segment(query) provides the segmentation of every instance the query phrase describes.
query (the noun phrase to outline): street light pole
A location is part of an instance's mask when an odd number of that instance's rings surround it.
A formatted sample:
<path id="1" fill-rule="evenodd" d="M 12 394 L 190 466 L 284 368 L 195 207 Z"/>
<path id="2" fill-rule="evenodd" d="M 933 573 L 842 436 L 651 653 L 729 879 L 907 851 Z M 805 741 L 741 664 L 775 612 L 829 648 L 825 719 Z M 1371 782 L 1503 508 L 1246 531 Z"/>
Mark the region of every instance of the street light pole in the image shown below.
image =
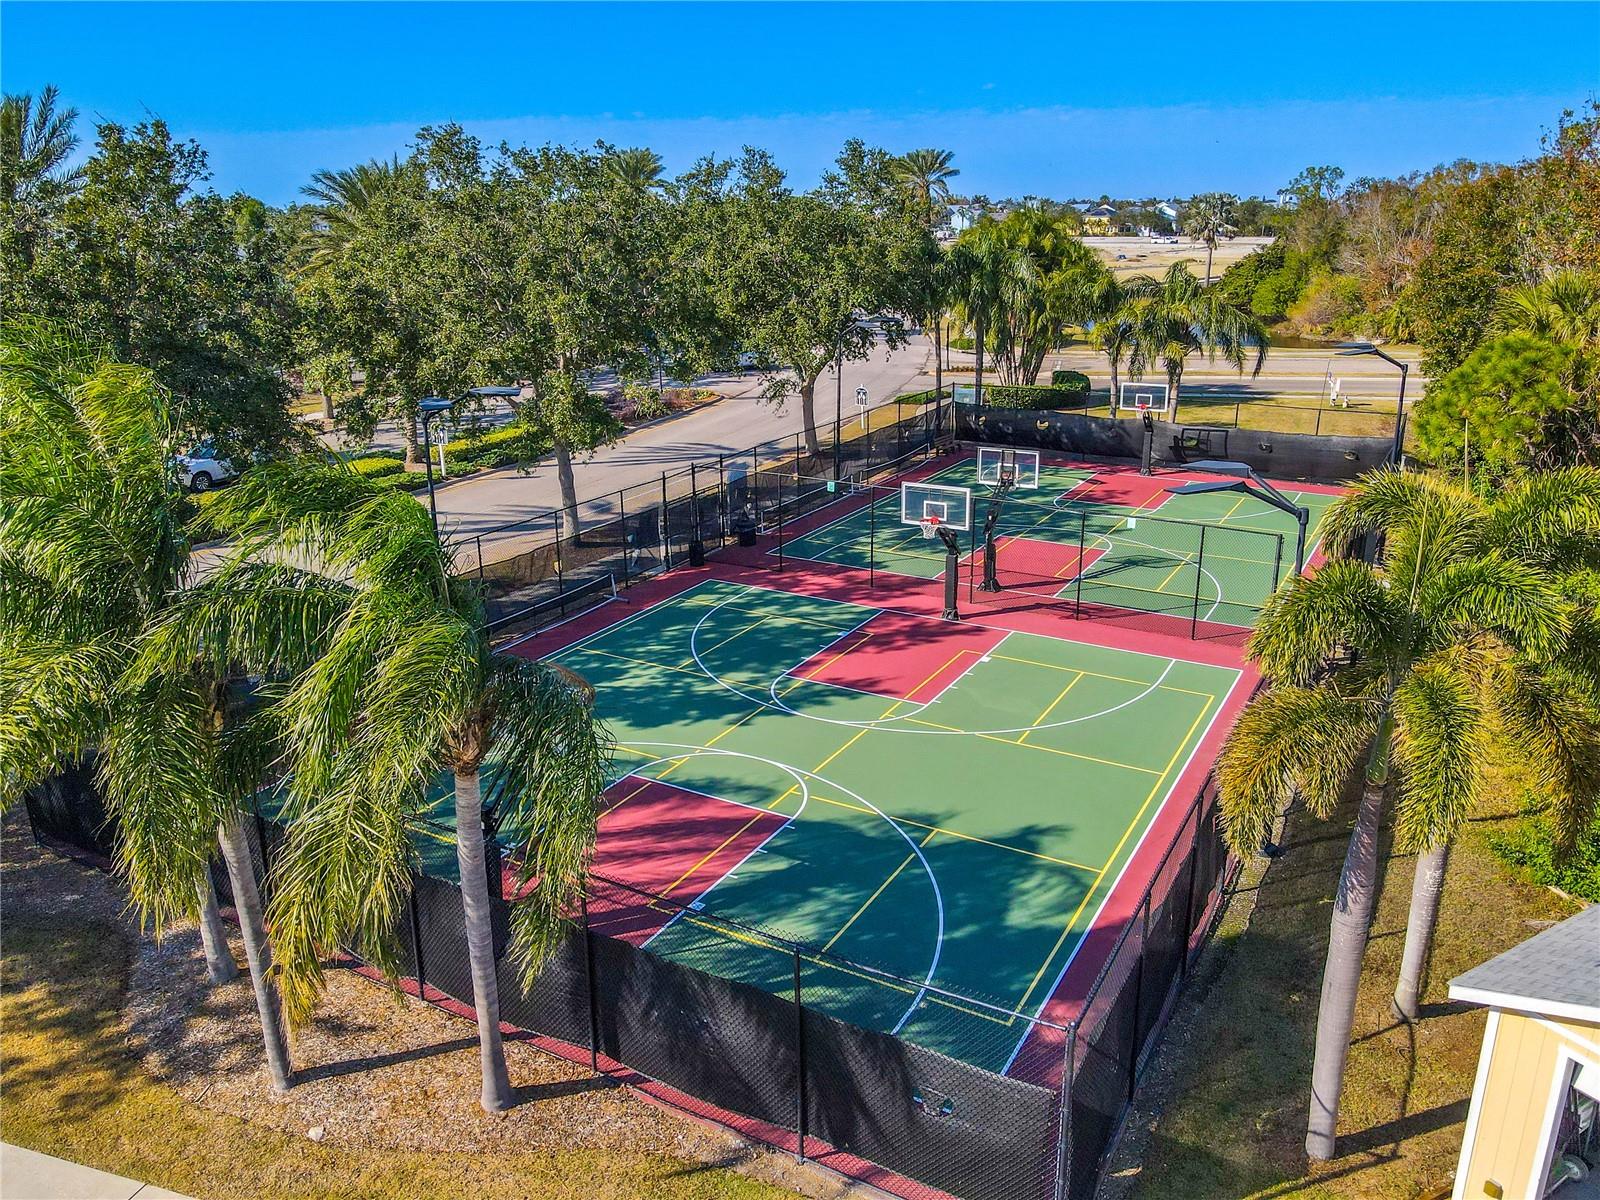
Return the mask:
<path id="1" fill-rule="evenodd" d="M 423 397 L 418 404 L 423 430 L 425 466 L 430 515 L 435 536 L 439 534 L 432 464 L 430 426 L 431 418 L 443 412 L 449 411 L 460 401 L 473 397 L 485 398 L 492 397 L 506 398 L 519 396 L 522 389 L 512 386 L 480 386 L 470 388 L 454 399 L 432 396 Z"/>
<path id="2" fill-rule="evenodd" d="M 842 393 L 843 332 L 841 333 L 836 354 L 835 372 L 836 376 L 836 405 L 834 435 L 833 477 L 836 482 L 841 478 Z"/>
<path id="3" fill-rule="evenodd" d="M 1370 355 L 1378 357 L 1400 370 L 1401 377 L 1391 452 L 1391 461 L 1398 465 L 1402 458 L 1406 388 L 1409 372 L 1409 364 L 1390 355 L 1377 346 L 1367 342 L 1342 343 L 1337 353 L 1341 356 L 1359 356 Z"/>

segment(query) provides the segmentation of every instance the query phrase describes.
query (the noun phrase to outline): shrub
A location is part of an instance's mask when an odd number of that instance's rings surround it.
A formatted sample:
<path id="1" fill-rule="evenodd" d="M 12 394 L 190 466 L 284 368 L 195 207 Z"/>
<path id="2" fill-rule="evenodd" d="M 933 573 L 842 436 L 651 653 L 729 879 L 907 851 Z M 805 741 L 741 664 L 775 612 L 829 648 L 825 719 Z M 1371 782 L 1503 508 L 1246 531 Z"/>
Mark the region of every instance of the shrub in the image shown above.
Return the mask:
<path id="1" fill-rule="evenodd" d="M 1572 852 L 1563 860 L 1557 862 L 1554 834 L 1545 816 L 1534 814 L 1525 818 L 1505 837 L 1490 837 L 1491 848 L 1502 860 L 1518 868 L 1536 883 L 1555 888 L 1590 902 L 1600 903 L 1600 819 L 1593 823 L 1580 836 Z"/>
<path id="2" fill-rule="evenodd" d="M 638 424 L 670 415 L 675 409 L 675 404 L 660 391 L 645 384 L 636 382 L 625 385 L 623 392 L 623 403 L 618 413 L 619 419 L 626 424 Z"/>
<path id="3" fill-rule="evenodd" d="M 1066 388 L 1027 386 L 986 385 L 983 390 L 983 398 L 986 405 L 998 408 L 1048 410 L 1081 407 L 1087 402 L 1087 387 L 1082 390 Z"/>
<path id="4" fill-rule="evenodd" d="M 1353 276 L 1319 272 L 1310 279 L 1298 301 L 1291 305 L 1287 315 L 1300 327 L 1308 331 L 1330 331 L 1342 326 L 1365 311 L 1365 304 L 1359 281 Z"/>
<path id="5" fill-rule="evenodd" d="M 408 472 L 402 471 L 398 473 L 379 476 L 373 481 L 382 486 L 404 491 L 415 491 L 425 488 L 427 484 L 427 477 L 425 472 Z M 465 468 L 469 470 L 476 468 Z"/>
<path id="6" fill-rule="evenodd" d="M 968 336 L 955 336 L 947 339 L 947 343 L 951 349 L 972 352 L 975 347 L 975 338 Z"/>
<path id="7" fill-rule="evenodd" d="M 1053 370 L 1051 374 L 1051 389 L 1063 390 L 1086 397 L 1091 389 L 1091 382 L 1088 376 L 1080 372 L 1072 370 Z"/>
<path id="8" fill-rule="evenodd" d="M 404 472 L 404 462 L 394 457 L 375 455 L 368 455 L 347 460 L 346 465 L 358 474 L 371 478 L 376 478 Z"/>
<path id="9" fill-rule="evenodd" d="M 545 452 L 547 441 L 530 426 L 517 421 L 485 433 L 471 435 L 448 444 L 445 451 L 445 461 L 448 468 L 463 468 L 480 466 L 495 467 L 506 466 L 537 457 Z"/>
<path id="10" fill-rule="evenodd" d="M 939 398 L 943 393 L 933 389 L 899 395 L 895 399 L 895 403 L 902 405 L 918 405 L 930 403 Z"/>

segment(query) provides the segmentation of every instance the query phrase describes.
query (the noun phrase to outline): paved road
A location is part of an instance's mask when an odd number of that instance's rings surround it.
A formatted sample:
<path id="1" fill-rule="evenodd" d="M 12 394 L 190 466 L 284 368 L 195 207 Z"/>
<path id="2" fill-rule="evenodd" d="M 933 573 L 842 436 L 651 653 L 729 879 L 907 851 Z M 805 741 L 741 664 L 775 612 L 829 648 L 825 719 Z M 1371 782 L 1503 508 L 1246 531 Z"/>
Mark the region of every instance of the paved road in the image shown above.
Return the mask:
<path id="1" fill-rule="evenodd" d="M 609 514 L 613 509 L 605 494 L 658 479 L 662 473 L 722 454 L 736 455 L 761 442 L 791 436 L 804 427 L 797 397 L 777 406 L 760 398 L 760 378 L 752 376 L 707 384 L 729 395 L 718 403 L 631 432 L 625 439 L 575 464 L 578 497 L 596 502 L 586 507 L 586 515 Z M 463 539 L 550 512 L 561 504 L 553 458 L 546 457 L 526 473 L 509 471 L 465 479 L 436 492 L 441 522 Z M 897 352 L 879 350 L 866 362 L 846 362 L 843 373 L 843 409 L 846 419 L 855 413 L 854 389 L 864 385 L 873 405 L 919 387 L 932 387 L 931 343 L 919 337 Z M 833 421 L 835 378 L 831 369 L 817 383 L 817 416 L 820 424 Z M 504 540 L 509 534 L 490 534 L 484 541 Z"/>

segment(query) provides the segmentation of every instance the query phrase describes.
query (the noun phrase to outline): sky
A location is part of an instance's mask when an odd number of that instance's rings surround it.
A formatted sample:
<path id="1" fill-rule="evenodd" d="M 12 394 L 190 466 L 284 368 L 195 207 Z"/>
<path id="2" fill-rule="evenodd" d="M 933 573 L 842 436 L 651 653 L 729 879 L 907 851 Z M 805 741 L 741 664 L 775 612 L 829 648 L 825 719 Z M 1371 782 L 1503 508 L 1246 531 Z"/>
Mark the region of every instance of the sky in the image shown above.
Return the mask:
<path id="1" fill-rule="evenodd" d="M 1454 160 L 1513 161 L 1532 155 L 1561 112 L 1600 94 L 1600 0 L 1559 4 L 1433 3 L 736 4 L 304 3 L 56 3 L 4 0 L 0 4 L 0 83 L 9 94 L 53 84 L 88 123 L 159 118 L 209 151 L 213 187 L 287 204 L 315 171 L 405 152 L 419 126 L 457 121 L 488 142 L 650 145 L 674 174 L 705 154 L 732 155 L 747 143 L 771 150 L 797 187 L 810 187 L 850 136 L 899 152 L 926 145 L 954 151 L 958 191 L 1001 197 L 1185 196 L 1208 190 L 1270 195 L 1307 164 L 1338 164 L 1350 178 L 1401 174 Z"/>

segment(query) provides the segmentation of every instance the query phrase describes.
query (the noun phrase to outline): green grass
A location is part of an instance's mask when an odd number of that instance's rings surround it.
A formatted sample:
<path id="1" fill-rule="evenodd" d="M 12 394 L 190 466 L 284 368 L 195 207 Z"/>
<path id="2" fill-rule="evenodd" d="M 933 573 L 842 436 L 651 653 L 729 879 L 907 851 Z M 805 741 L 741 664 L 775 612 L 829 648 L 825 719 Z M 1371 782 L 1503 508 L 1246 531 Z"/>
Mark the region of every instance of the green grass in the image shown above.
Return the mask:
<path id="1" fill-rule="evenodd" d="M 1244 929 L 1226 923 L 1213 953 L 1224 957 L 1168 1036 L 1175 1093 L 1159 1120 L 1135 1180 L 1114 1194 L 1145 1200 L 1183 1195 L 1194 1200 L 1411 1198 L 1436 1194 L 1455 1168 L 1485 1020 L 1484 1010 L 1447 1002 L 1448 980 L 1575 911 L 1575 906 L 1518 878 L 1497 860 L 1490 843 L 1515 825 L 1514 789 L 1493 789 L 1494 805 L 1469 824 L 1453 852 L 1421 1022 L 1409 1028 L 1396 1022 L 1388 1008 L 1399 966 L 1413 865 L 1409 856 L 1389 856 L 1364 971 L 1340 1115 L 1338 1158 L 1311 1168 L 1303 1153 L 1311 1056 L 1331 901 L 1354 812 L 1350 801 L 1327 823 L 1296 811 L 1284 840 L 1286 853 L 1271 864 L 1257 890 L 1254 914 Z"/>
<path id="2" fill-rule="evenodd" d="M 0 1135 L 8 1142 L 195 1196 L 249 1200 L 297 1200 L 304 1197 L 393 1199 L 494 1197 L 498 1200 L 627 1200 L 642 1196 L 705 1200 L 774 1200 L 791 1194 L 727 1170 L 642 1154 L 586 1150 L 534 1153 L 424 1153 L 334 1148 L 212 1112 L 193 1104 L 146 1073 L 129 1049 L 121 1016 L 133 948 L 122 926 L 104 921 L 63 919 L 8 902 L 0 990 L 4 1059 Z"/>

